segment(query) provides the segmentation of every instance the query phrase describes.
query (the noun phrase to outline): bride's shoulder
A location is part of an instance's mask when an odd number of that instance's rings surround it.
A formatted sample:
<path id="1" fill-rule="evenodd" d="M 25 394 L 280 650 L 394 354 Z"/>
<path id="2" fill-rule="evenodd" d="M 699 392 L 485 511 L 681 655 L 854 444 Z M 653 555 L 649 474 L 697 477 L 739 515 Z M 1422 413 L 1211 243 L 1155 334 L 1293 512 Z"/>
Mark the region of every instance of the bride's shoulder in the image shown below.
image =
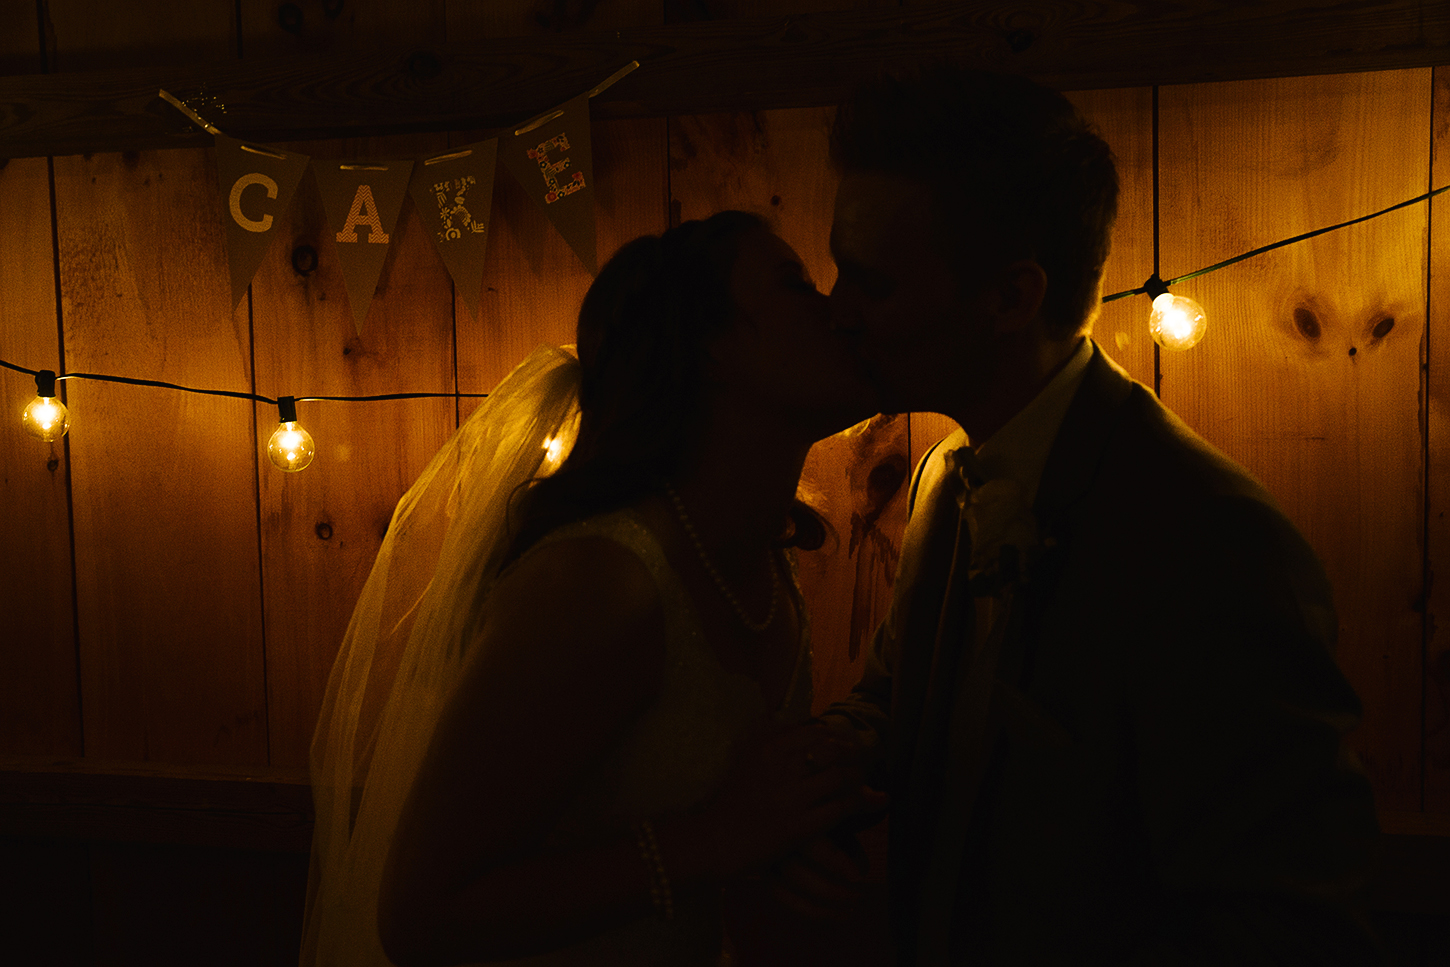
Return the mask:
<path id="1" fill-rule="evenodd" d="M 503 598 L 543 598 L 536 603 L 556 605 L 604 596 L 618 600 L 621 606 L 642 607 L 659 602 L 654 580 L 645 561 L 628 545 L 609 533 L 579 528 L 566 528 L 550 535 L 528 551 L 500 577 L 495 593 L 503 592 Z"/>
<path id="2" fill-rule="evenodd" d="M 481 657 L 469 678 L 505 682 L 538 700 L 538 691 L 547 681 L 554 690 L 576 694 L 566 683 L 578 677 L 643 701 L 653 694 L 666 653 L 664 610 L 651 571 L 627 547 L 600 535 L 584 533 L 558 536 L 531 549 L 507 571 L 489 593 L 469 650 Z"/>

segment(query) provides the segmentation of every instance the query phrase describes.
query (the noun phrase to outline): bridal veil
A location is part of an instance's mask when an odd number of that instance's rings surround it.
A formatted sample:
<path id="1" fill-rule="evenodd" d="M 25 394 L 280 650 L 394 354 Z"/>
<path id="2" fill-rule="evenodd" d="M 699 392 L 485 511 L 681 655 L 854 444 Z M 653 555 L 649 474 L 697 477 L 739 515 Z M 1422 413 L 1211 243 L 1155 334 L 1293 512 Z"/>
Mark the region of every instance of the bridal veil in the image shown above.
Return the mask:
<path id="1" fill-rule="evenodd" d="M 402 807 L 442 710 L 470 655 L 466 644 L 507 548 L 509 503 L 521 485 L 556 468 L 572 446 L 578 425 L 579 362 L 565 350 L 541 346 L 507 377 L 440 450 L 398 504 L 331 671 L 311 749 L 311 779 L 316 813 L 301 960 L 302 967 L 381 967 L 389 964 L 378 938 L 376 912 L 383 867 Z"/>

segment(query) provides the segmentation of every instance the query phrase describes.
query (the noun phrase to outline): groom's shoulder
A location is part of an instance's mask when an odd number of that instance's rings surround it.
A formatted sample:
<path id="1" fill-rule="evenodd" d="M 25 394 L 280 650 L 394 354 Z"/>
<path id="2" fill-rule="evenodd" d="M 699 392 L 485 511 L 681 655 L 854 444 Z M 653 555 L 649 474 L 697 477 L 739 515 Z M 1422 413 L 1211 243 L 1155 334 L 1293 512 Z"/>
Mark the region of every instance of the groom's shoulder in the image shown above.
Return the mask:
<path id="1" fill-rule="evenodd" d="M 1156 562 L 1184 554 L 1201 561 L 1249 557 L 1280 562 L 1288 571 L 1312 577 L 1316 595 L 1324 593 L 1322 567 L 1314 551 L 1268 489 L 1254 475 L 1192 429 L 1144 386 L 1135 383 L 1125 404 L 1118 429 L 1104 451 L 1100 479 L 1082 512 L 1116 522 L 1124 533 L 1138 532 L 1154 545 Z"/>
<path id="2" fill-rule="evenodd" d="M 968 439 L 965 432 L 959 426 L 956 430 L 930 447 L 919 461 L 913 472 L 908 493 L 908 515 L 912 514 L 923 495 L 928 494 L 940 483 L 946 472 L 946 464 L 941 455 L 966 445 Z"/>
<path id="3" fill-rule="evenodd" d="M 1104 469 L 1114 491 L 1137 502 L 1151 495 L 1180 504 L 1225 498 L 1247 499 L 1277 510 L 1277 502 L 1260 481 L 1248 470 L 1203 437 L 1165 405 L 1147 387 L 1134 382 L 1124 405 L 1118 433 L 1114 434 L 1104 454 Z"/>

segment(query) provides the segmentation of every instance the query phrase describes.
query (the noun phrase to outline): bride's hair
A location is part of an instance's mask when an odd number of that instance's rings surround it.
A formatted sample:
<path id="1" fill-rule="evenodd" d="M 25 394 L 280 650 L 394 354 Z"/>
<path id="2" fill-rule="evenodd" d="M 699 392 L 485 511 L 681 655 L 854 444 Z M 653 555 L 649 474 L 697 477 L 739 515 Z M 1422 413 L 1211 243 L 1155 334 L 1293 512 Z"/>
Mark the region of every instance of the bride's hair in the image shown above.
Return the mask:
<path id="1" fill-rule="evenodd" d="M 750 213 L 726 210 L 703 220 L 687 221 L 659 236 L 643 236 L 624 245 L 607 261 L 584 297 L 578 318 L 577 347 L 581 367 L 579 431 L 572 452 L 553 475 L 533 481 L 519 499 L 507 561 L 514 560 L 547 533 L 560 525 L 629 505 L 654 490 L 680 471 L 705 410 L 709 343 L 732 324 L 737 310 L 730 293 L 730 278 L 742 238 L 753 230 L 771 230 L 763 218 Z M 823 520 L 799 501 L 790 512 L 793 531 L 786 544 L 809 549 L 820 546 L 826 533 Z"/>

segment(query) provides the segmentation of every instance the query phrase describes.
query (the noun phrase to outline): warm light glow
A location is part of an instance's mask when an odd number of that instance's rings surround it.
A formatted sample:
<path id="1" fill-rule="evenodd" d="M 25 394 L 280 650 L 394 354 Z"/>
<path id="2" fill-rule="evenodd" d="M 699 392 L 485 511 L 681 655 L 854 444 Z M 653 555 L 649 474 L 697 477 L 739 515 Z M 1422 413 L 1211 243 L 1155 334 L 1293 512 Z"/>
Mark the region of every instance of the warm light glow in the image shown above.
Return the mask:
<path id="1" fill-rule="evenodd" d="M 1206 329 L 1206 316 L 1202 307 L 1192 299 L 1164 292 L 1153 299 L 1153 308 L 1150 317 L 1150 331 L 1154 340 L 1164 348 L 1172 350 L 1185 350 L 1197 344 L 1203 336 Z"/>
<path id="2" fill-rule="evenodd" d="M 27 432 L 45 442 L 53 442 L 65 435 L 71 425 L 67 409 L 56 397 L 43 397 L 37 396 L 23 411 L 22 422 Z"/>
<path id="3" fill-rule="evenodd" d="M 296 472 L 306 468 L 312 461 L 315 454 L 315 444 L 310 434 L 295 421 L 280 423 L 269 440 L 267 448 L 269 458 L 274 465 L 283 471 Z"/>
<path id="4" fill-rule="evenodd" d="M 552 469 L 561 461 L 563 450 L 563 441 L 562 437 L 550 437 L 544 441 L 544 448 L 546 452 L 545 464 L 548 469 Z"/>

